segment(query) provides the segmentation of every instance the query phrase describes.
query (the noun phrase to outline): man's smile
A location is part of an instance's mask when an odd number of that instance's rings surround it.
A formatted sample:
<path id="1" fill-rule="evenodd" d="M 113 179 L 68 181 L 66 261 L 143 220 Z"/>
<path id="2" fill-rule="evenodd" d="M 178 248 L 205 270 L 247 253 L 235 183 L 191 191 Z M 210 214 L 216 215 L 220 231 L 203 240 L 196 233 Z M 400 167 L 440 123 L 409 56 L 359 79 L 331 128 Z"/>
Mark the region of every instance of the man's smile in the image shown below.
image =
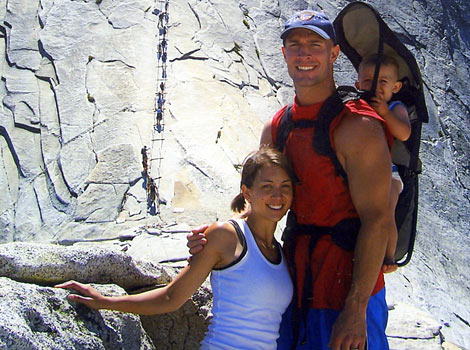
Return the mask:
<path id="1" fill-rule="evenodd" d="M 307 71 L 312 70 L 315 68 L 312 66 L 297 66 L 297 69 L 303 71 Z"/>

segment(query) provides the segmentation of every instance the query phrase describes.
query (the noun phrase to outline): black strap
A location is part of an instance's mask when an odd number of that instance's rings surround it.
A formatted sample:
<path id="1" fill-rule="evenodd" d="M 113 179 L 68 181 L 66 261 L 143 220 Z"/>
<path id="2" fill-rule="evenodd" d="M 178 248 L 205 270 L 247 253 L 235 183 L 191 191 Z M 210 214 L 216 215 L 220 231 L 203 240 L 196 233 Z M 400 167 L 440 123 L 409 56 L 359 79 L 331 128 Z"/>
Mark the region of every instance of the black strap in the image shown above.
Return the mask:
<path id="1" fill-rule="evenodd" d="M 318 123 L 314 129 L 313 144 L 314 150 L 321 155 L 329 157 L 334 166 L 336 175 L 342 177 L 347 184 L 347 175 L 340 163 L 331 145 L 330 130 L 331 123 L 336 116 L 340 114 L 344 107 L 344 103 L 337 89 L 335 91 L 324 103 L 321 108 L 317 119 Z"/>
<path id="2" fill-rule="evenodd" d="M 299 293 L 298 294 L 297 276 L 297 270 L 295 262 L 295 233 L 292 231 L 295 227 L 296 219 L 294 214 L 290 211 L 288 214 L 286 222 L 286 227 L 283 232 L 282 236 L 283 246 L 286 253 L 286 259 L 289 267 L 291 271 L 293 286 L 292 311 L 292 320 L 293 338 L 292 349 L 295 350 L 297 342 L 299 338 L 300 330 L 300 310 L 298 307 L 298 299 Z"/>
<path id="3" fill-rule="evenodd" d="M 283 116 L 281 118 L 279 125 L 276 139 L 275 146 L 281 153 L 284 152 L 284 148 L 287 142 L 289 135 L 293 128 L 292 117 L 292 106 L 288 106 L 284 112 Z"/>
<path id="4" fill-rule="evenodd" d="M 245 236 L 241 229 L 239 225 L 235 220 L 231 219 L 227 221 L 234 227 L 234 228 L 237 234 L 239 240 L 243 248 L 243 249 L 239 256 L 233 261 L 227 265 L 220 268 L 212 268 L 215 270 L 223 270 L 235 265 L 236 264 L 246 255 L 247 249 L 247 244 Z"/>
<path id="5" fill-rule="evenodd" d="M 312 277 L 311 261 L 311 257 L 314 249 L 321 235 L 316 232 L 311 235 L 309 240 L 308 253 L 308 258 L 306 262 L 305 274 L 301 302 L 301 309 L 302 320 L 304 324 L 304 329 L 305 329 L 301 343 L 301 346 L 305 344 L 307 340 L 307 335 L 306 328 L 309 308 L 313 299 L 313 286 L 315 282 Z"/>
<path id="6" fill-rule="evenodd" d="M 282 239 L 287 250 L 288 262 L 293 274 L 293 280 L 294 288 L 292 321 L 293 333 L 293 350 L 300 339 L 300 322 L 304 322 L 304 328 L 306 331 L 308 313 L 313 297 L 313 287 L 316 281 L 312 278 L 311 257 L 320 237 L 324 235 L 330 235 L 334 243 L 343 249 L 349 251 L 354 250 L 355 244 L 360 227 L 360 220 L 357 218 L 349 219 L 345 219 L 341 221 L 333 227 L 325 227 L 313 225 L 304 225 L 298 224 L 295 214 L 290 211 L 287 218 L 286 227 L 283 233 Z M 295 260 L 295 242 L 297 234 L 305 234 L 310 235 L 308 251 L 308 258 L 305 264 L 305 274 L 302 291 L 302 296 L 299 309 L 299 299 L 297 281 L 297 272 Z M 305 344 L 307 334 L 305 330 L 300 345 Z"/>
<path id="7" fill-rule="evenodd" d="M 343 109 L 346 102 L 362 98 L 363 92 L 359 92 L 353 86 L 340 86 L 335 91 L 323 104 L 319 112 L 318 117 L 315 121 L 311 120 L 299 120 L 293 121 L 292 112 L 292 106 L 288 106 L 280 120 L 277 132 L 275 146 L 280 152 L 284 152 L 288 138 L 293 129 L 304 128 L 314 128 L 314 134 L 312 142 L 312 146 L 318 154 L 329 157 L 332 162 L 335 169 L 336 175 L 341 177 L 347 185 L 347 175 L 340 163 L 333 149 L 329 133 L 331 124 L 335 117 L 339 115 Z"/>

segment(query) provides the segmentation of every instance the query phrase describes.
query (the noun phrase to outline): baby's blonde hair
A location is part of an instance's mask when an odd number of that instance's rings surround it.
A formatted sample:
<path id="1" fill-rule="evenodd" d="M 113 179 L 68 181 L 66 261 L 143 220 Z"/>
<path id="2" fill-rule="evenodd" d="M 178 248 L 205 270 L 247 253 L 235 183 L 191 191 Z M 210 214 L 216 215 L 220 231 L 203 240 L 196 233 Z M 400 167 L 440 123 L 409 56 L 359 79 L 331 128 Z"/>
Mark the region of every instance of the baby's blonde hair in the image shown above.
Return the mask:
<path id="1" fill-rule="evenodd" d="M 379 62 L 381 66 L 392 66 L 394 67 L 396 71 L 397 77 L 398 78 L 399 67 L 398 63 L 395 58 L 391 57 L 392 56 L 382 55 L 380 56 L 376 54 L 373 55 L 365 56 L 362 60 L 358 68 L 359 75 L 362 71 L 364 67 L 374 65 L 372 66 L 376 66 Z"/>

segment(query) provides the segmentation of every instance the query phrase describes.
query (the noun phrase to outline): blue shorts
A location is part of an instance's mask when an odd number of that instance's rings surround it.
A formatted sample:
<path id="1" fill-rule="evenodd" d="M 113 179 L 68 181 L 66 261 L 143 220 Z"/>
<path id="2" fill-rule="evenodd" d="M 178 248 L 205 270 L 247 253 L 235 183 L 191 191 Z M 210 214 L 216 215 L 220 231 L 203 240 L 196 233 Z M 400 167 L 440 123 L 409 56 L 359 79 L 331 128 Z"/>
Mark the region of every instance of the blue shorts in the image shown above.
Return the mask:
<path id="1" fill-rule="evenodd" d="M 394 164 L 392 164 L 392 179 L 398 180 L 401 185 L 400 192 L 400 193 L 402 192 L 404 185 L 400 175 L 398 171 L 398 167 Z"/>
<path id="2" fill-rule="evenodd" d="M 300 334 L 298 344 L 295 349 L 300 350 L 329 350 L 328 345 L 331 331 L 334 323 L 339 314 L 339 311 L 324 309 L 310 309 L 308 315 L 306 331 L 302 321 L 300 324 Z M 367 350 L 390 350 L 385 332 L 388 318 L 388 308 L 385 299 L 385 287 L 382 290 L 370 298 L 366 314 L 367 322 Z M 278 340 L 278 350 L 291 350 L 293 341 L 293 331 L 291 322 L 292 314 L 292 304 L 284 313 L 280 328 L 280 336 Z M 305 339 L 305 344 L 301 345 L 299 343 Z"/>

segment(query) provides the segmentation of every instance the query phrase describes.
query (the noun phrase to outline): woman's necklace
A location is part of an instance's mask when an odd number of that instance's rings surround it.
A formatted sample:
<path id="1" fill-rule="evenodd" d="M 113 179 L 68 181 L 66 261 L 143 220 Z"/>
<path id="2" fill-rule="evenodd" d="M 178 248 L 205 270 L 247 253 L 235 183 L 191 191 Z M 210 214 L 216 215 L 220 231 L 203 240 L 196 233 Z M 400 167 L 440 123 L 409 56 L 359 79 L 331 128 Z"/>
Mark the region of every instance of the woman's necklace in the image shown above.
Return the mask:
<path id="1" fill-rule="evenodd" d="M 262 239 L 257 237 L 257 235 L 256 235 L 248 222 L 248 220 L 246 220 L 249 227 L 255 240 L 259 247 L 260 245 L 263 247 L 268 250 L 275 250 L 277 247 L 277 241 L 276 241 L 273 236 L 274 243 L 270 244 L 266 244 Z"/>
<path id="2" fill-rule="evenodd" d="M 270 244 L 270 245 L 265 243 L 261 240 L 257 238 L 255 238 L 257 243 L 264 247 L 265 249 L 272 250 L 276 249 L 276 244 L 274 243 Z"/>

